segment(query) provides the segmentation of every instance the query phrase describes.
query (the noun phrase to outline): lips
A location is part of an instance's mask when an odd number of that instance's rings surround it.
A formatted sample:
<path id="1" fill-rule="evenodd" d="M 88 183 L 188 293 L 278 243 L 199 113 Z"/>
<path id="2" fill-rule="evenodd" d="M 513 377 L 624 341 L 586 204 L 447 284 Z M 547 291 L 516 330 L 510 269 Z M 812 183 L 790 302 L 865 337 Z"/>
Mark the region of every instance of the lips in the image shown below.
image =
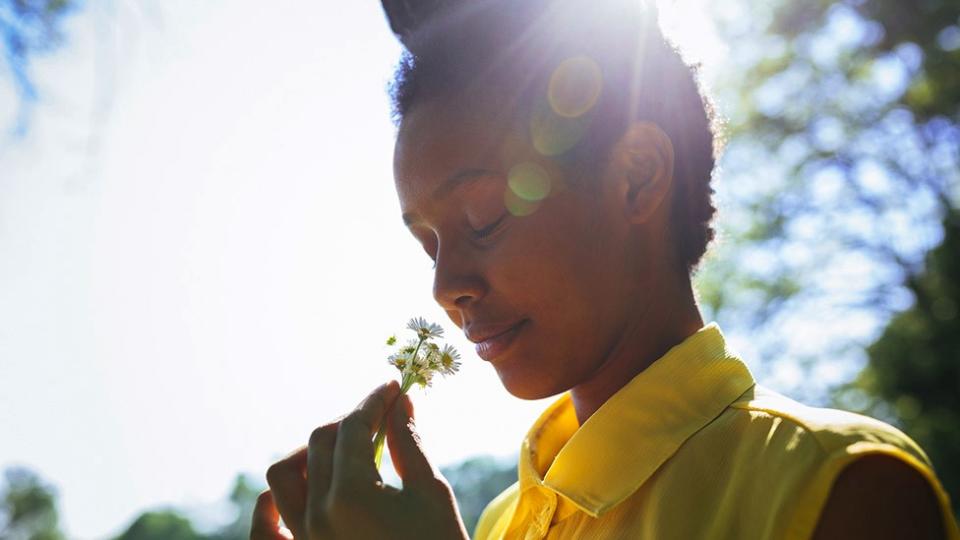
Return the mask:
<path id="1" fill-rule="evenodd" d="M 527 318 L 515 323 L 490 325 L 478 324 L 471 325 L 464 330 L 468 339 L 476 344 L 476 353 L 483 359 L 489 361 L 503 353 L 513 341 L 517 334 L 522 330 Z"/>

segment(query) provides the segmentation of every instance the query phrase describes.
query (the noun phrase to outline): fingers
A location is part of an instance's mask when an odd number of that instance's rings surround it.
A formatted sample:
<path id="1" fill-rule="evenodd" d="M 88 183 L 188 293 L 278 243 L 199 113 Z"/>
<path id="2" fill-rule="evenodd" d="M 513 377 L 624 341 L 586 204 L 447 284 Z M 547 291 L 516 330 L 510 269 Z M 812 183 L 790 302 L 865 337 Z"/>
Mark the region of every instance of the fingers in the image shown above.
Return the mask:
<path id="1" fill-rule="evenodd" d="M 387 410 L 399 393 L 399 384 L 394 380 L 377 388 L 353 411 L 340 422 L 335 443 L 332 485 L 336 487 L 351 484 L 361 485 L 365 483 L 372 485 L 381 479 L 374 463 L 374 447 L 372 438 Z"/>
<path id="2" fill-rule="evenodd" d="M 332 479 L 332 474 L 335 444 L 340 420 L 337 420 L 314 430 L 309 439 L 307 458 L 307 483 L 308 487 L 307 498 L 307 513 L 306 520 L 309 526 L 314 529 L 320 527 L 321 516 L 323 504 L 320 502 L 329 490 Z"/>
<path id="3" fill-rule="evenodd" d="M 305 514 L 307 492 L 306 475 L 307 447 L 302 447 L 285 458 L 275 463 L 268 468 L 266 478 L 272 494 L 272 500 L 287 528 L 289 528 L 295 538 L 306 538 L 303 530 Z"/>
<path id="4" fill-rule="evenodd" d="M 251 526 L 250 540 L 290 540 L 290 536 L 282 534 L 280 529 L 279 522 L 280 516 L 273 500 L 272 494 L 269 490 L 265 490 L 258 496 L 254 507 Z"/>
<path id="5" fill-rule="evenodd" d="M 334 485 L 341 487 L 340 493 L 354 495 L 368 487 L 373 488 L 380 478 L 373 461 L 373 434 L 387 410 L 399 393 L 399 385 L 395 380 L 377 388 L 352 412 L 341 420 L 332 422 L 314 430 L 307 446 L 301 448 L 271 466 L 266 475 L 270 489 L 258 498 L 250 537 L 259 540 L 275 540 L 287 537 L 277 522 L 279 516 L 290 531 L 294 539 L 307 538 L 308 526 L 321 531 L 325 525 L 323 500 Z"/>
<path id="6" fill-rule="evenodd" d="M 433 485 L 438 477 L 437 473 L 423 451 L 419 436 L 416 432 L 414 422 L 412 401 L 408 395 L 401 395 L 391 413 L 388 426 L 387 439 L 394 466 L 403 481 L 404 488 L 420 485 Z"/>

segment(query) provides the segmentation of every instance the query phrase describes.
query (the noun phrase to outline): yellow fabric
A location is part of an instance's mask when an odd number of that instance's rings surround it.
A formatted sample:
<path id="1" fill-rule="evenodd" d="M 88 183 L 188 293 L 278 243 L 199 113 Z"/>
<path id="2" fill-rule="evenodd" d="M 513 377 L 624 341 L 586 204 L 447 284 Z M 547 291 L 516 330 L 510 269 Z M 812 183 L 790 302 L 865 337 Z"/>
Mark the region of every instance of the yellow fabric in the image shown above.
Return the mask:
<path id="1" fill-rule="evenodd" d="M 884 453 L 901 459 L 923 473 L 938 494 L 949 538 L 960 539 L 946 493 L 940 485 L 924 452 L 907 436 L 890 425 L 853 413 L 805 406 L 758 385 L 745 364 L 729 349 L 718 326 L 712 322 L 673 348 L 612 396 L 580 427 L 568 392 L 551 404 L 534 424 L 521 445 L 518 481 L 488 504 L 475 530 L 474 540 L 528 539 L 655 538 L 805 539 L 811 537 L 833 481 L 845 465 L 865 454 Z"/>

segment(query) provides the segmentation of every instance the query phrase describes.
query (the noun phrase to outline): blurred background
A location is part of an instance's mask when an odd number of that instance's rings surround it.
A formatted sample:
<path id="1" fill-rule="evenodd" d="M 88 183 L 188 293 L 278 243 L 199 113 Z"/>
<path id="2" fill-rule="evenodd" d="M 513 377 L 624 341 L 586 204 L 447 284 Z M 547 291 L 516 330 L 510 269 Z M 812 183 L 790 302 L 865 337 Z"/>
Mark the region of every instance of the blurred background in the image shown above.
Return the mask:
<path id="1" fill-rule="evenodd" d="M 455 329 L 431 300 L 431 263 L 401 225 L 392 179 L 392 137 L 386 88 L 400 51 L 376 2 L 284 2 L 156 0 L 0 0 L 0 539 L 246 539 L 250 511 L 268 465 L 303 443 L 313 428 L 353 408 L 370 389 L 397 374 L 386 362 L 384 340 L 417 314 Z M 696 279 L 705 320 L 715 320 L 763 383 L 804 402 L 864 412 L 897 425 L 926 448 L 957 507 L 960 490 L 960 6 L 955 0 L 804 0 L 660 0 L 662 25 L 701 74 L 725 120 L 726 149 L 716 175 L 720 237 Z M 460 333 L 448 338 L 465 354 L 461 373 L 413 396 L 424 445 L 454 486 L 469 528 L 490 498 L 516 479 L 514 460 L 523 435 L 546 404 L 512 398 Z"/>

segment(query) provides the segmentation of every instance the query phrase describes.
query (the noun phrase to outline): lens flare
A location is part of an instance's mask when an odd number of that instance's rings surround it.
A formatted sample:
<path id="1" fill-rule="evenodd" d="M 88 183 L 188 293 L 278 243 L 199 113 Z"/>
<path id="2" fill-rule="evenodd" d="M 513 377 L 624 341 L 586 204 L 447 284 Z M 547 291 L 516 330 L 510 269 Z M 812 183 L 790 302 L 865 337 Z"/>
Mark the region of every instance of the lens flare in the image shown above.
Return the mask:
<path id="1" fill-rule="evenodd" d="M 573 148 L 582 138 L 586 132 L 590 119 L 589 115 L 582 115 L 575 117 L 568 117 L 557 114 L 549 103 L 545 101 L 541 106 L 536 108 L 531 118 L 530 127 L 531 141 L 534 148 L 544 156 L 557 156 Z"/>
<path id="2" fill-rule="evenodd" d="M 510 213 L 515 216 L 526 216 L 531 214 L 536 211 L 541 201 L 529 201 L 519 197 L 513 190 L 508 188 L 504 193 L 504 200 L 505 206 Z"/>
<path id="3" fill-rule="evenodd" d="M 508 174 L 508 186 L 504 194 L 504 203 L 509 212 L 515 216 L 526 216 L 532 214 L 539 206 L 541 201 L 549 195 L 551 188 L 550 174 L 541 166 L 532 162 L 522 162 L 512 167 Z"/>
<path id="4" fill-rule="evenodd" d="M 548 172 L 541 166 L 532 162 L 523 162 L 512 167 L 508 174 L 508 183 L 509 189 L 515 193 L 518 197 L 527 201 L 534 202 L 542 200 L 549 194 L 551 187 L 550 178 Z"/>
<path id="5" fill-rule="evenodd" d="M 602 74 L 599 65 L 592 59 L 584 55 L 578 55 L 566 59 L 560 63 L 551 76 L 548 86 L 548 100 L 556 114 L 569 118 L 579 117 L 589 111 L 596 103 L 600 95 L 602 87 Z"/>

